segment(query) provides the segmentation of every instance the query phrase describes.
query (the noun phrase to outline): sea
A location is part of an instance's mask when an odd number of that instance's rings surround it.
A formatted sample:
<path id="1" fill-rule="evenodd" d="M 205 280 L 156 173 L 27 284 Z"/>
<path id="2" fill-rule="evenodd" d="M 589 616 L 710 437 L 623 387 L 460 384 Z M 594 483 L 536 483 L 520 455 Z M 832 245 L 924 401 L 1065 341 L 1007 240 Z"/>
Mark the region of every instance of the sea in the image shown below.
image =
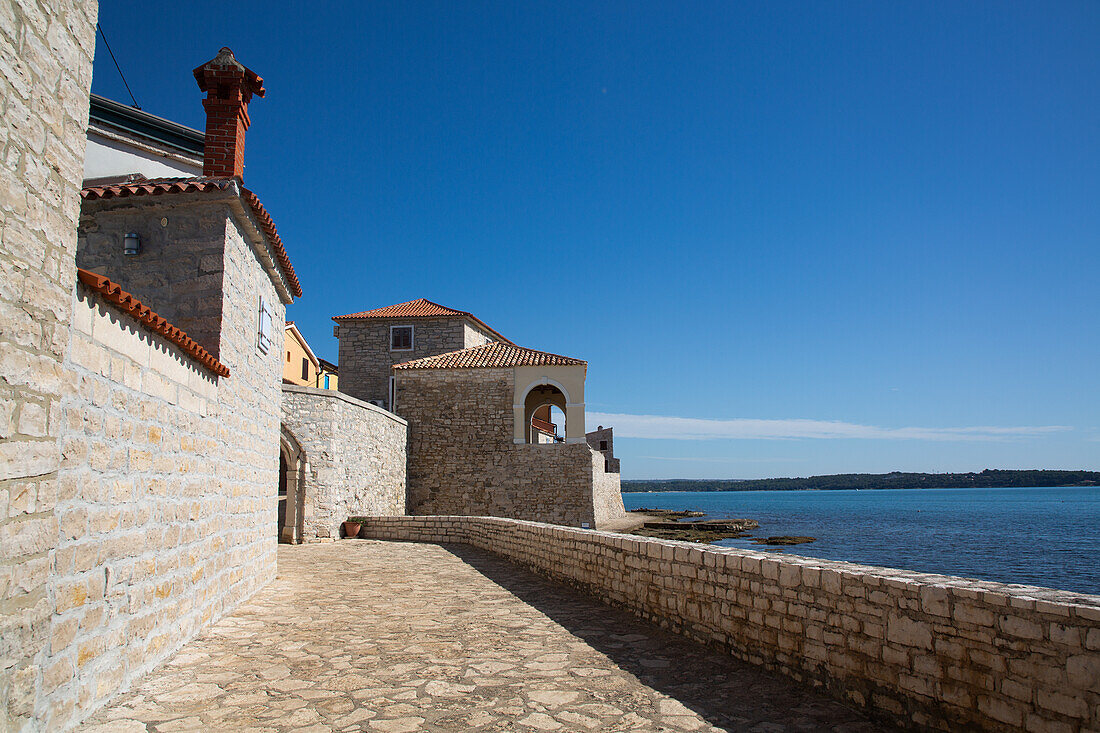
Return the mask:
<path id="1" fill-rule="evenodd" d="M 704 511 L 707 519 L 750 518 L 759 521 L 760 528 L 751 532 L 752 537 L 809 536 L 817 538 L 815 542 L 785 547 L 768 547 L 741 538 L 722 540 L 713 544 L 980 579 L 1039 586 L 1100 595 L 1100 487 L 1049 488 L 781 491 L 623 493 L 627 510 L 641 508 Z"/>

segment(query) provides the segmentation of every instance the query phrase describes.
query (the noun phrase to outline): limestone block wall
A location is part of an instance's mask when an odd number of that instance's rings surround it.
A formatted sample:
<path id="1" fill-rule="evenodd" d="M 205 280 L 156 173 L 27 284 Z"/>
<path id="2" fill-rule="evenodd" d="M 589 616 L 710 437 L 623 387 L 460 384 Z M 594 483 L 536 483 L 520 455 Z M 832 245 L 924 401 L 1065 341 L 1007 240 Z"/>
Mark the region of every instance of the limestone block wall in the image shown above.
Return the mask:
<path id="1" fill-rule="evenodd" d="M 394 364 L 484 344 L 490 340 L 486 335 L 463 318 L 448 318 L 378 319 L 340 322 L 335 329 L 339 342 L 340 390 L 362 401 L 383 400 L 388 406 L 390 367 Z M 414 349 L 407 351 L 390 351 L 390 326 L 412 325 L 414 329 Z"/>
<path id="2" fill-rule="evenodd" d="M 618 471 L 605 470 L 606 458 L 603 452 L 589 448 L 591 453 L 593 485 L 594 527 L 599 528 L 607 521 L 624 517 L 626 513 L 621 492 L 621 477 Z"/>
<path id="3" fill-rule="evenodd" d="M 53 561 L 54 610 L 37 717 L 49 729 L 63 729 L 86 716 L 107 698 L 195 634 L 206 618 L 216 615 L 231 584 L 222 552 L 229 549 L 218 513 L 225 510 L 227 498 L 220 490 L 217 423 L 207 418 L 217 411 L 218 379 L 164 339 L 149 332 L 81 286 L 75 300 L 70 367 L 74 393 L 64 402 L 61 468 L 57 501 L 59 535 Z"/>
<path id="4" fill-rule="evenodd" d="M 51 606 L 49 583 L 50 553 L 59 530 L 55 510 L 62 400 L 71 388 L 63 366 L 67 348 L 77 224 L 98 5 L 95 0 L 15 0 L 0 4 L 0 318 L 0 730 L 25 730 L 35 726 L 35 703 L 42 680 L 42 661 L 48 641 Z"/>
<path id="5" fill-rule="evenodd" d="M 225 206 L 211 205 L 209 194 L 174 195 L 168 196 L 86 201 L 82 209 L 77 265 L 112 279 L 189 335 L 216 357 L 220 357 L 224 263 L 223 253 L 228 211 Z M 138 233 L 141 239 L 142 253 L 136 257 L 123 255 L 123 237 L 130 232 Z"/>
<path id="6" fill-rule="evenodd" d="M 45 730 L 63 730 L 80 721 L 274 577 L 276 540 L 274 530 L 278 480 L 280 342 L 266 355 L 256 349 L 254 304 L 261 294 L 277 305 L 275 290 L 241 233 L 222 222 L 226 279 L 220 349 L 232 376 L 218 379 L 168 343 L 80 287 L 73 308 L 71 357 L 67 365 L 74 392 L 64 400 L 57 502 L 58 532 L 51 571 L 53 611 L 35 715 Z"/>
<path id="7" fill-rule="evenodd" d="M 967 730 L 1083 733 L 1100 729 L 1100 596 L 774 554 L 623 535 L 496 518 L 492 517 L 377 517 L 366 524 L 367 536 L 380 539 L 465 543 L 489 550 L 687 636 L 728 650 L 733 656 L 826 689 L 838 696 L 910 730 L 962 731 Z"/>
<path id="8" fill-rule="evenodd" d="M 505 516 L 571 525 L 593 524 L 598 520 L 594 496 L 594 453 L 587 444 L 514 444 L 513 403 L 515 380 L 513 369 L 402 370 L 398 383 L 398 412 L 409 421 L 409 512 L 417 514 L 448 514 Z M 602 456 L 597 453 L 600 477 L 604 477 Z"/>
<path id="9" fill-rule="evenodd" d="M 350 516 L 373 515 L 404 515 L 406 510 L 406 421 L 384 410 L 335 391 L 288 385 L 282 385 L 282 417 L 284 427 L 290 431 L 301 447 L 309 466 L 302 497 L 301 537 L 339 537 L 339 525 Z"/>

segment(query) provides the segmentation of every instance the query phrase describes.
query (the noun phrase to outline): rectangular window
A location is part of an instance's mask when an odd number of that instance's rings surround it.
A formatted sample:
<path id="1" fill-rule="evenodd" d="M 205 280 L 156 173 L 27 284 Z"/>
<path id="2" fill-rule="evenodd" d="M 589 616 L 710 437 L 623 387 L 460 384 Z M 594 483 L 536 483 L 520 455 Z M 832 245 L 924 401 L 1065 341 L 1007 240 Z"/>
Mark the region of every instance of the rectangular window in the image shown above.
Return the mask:
<path id="1" fill-rule="evenodd" d="M 267 354 L 273 342 L 273 315 L 272 308 L 261 295 L 259 299 L 258 312 L 257 346 L 261 353 Z"/>
<path id="2" fill-rule="evenodd" d="M 413 349 L 413 326 L 391 326 L 391 351 L 405 351 Z"/>
<path id="3" fill-rule="evenodd" d="M 600 451 L 604 451 L 608 450 L 608 441 L 604 440 L 600 440 Z"/>
<path id="4" fill-rule="evenodd" d="M 304 380 L 309 380 L 309 363 L 307 358 L 302 358 L 302 374 L 301 378 Z"/>
<path id="5" fill-rule="evenodd" d="M 389 412 L 395 412 L 396 392 L 396 378 L 390 375 L 389 382 Z"/>
<path id="6" fill-rule="evenodd" d="M 324 378 L 324 389 L 330 389 L 329 375 L 325 373 Z"/>

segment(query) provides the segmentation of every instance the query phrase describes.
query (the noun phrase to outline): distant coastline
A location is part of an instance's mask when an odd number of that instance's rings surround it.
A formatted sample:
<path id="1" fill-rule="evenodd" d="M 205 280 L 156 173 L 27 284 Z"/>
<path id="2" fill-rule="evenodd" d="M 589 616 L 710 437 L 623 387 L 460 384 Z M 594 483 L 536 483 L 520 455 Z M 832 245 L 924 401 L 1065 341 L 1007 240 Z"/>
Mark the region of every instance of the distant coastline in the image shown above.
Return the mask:
<path id="1" fill-rule="evenodd" d="M 945 473 L 939 474 L 894 472 L 883 474 L 844 474 L 791 478 L 757 479 L 718 479 L 622 480 L 623 493 L 710 491 L 811 490 L 852 490 L 946 488 L 1024 488 L 1080 486 L 1100 486 L 1100 472 L 1052 470 L 999 470 L 987 469 L 977 473 Z"/>

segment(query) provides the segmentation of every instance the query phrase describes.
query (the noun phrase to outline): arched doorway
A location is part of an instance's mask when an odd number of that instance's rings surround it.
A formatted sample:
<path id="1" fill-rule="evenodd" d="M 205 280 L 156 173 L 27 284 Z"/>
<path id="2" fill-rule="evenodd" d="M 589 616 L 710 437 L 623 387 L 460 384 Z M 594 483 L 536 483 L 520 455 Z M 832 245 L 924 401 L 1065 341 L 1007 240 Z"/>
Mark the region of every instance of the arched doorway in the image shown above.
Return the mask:
<path id="1" fill-rule="evenodd" d="M 280 467 L 278 493 L 277 530 L 279 541 L 286 543 L 298 543 L 302 539 L 304 494 L 308 469 L 308 461 L 299 443 L 285 426 L 281 426 Z"/>
<path id="2" fill-rule="evenodd" d="M 280 470 L 279 477 L 277 522 L 276 533 L 281 540 L 282 535 L 282 531 L 285 526 L 286 520 L 288 485 L 288 464 L 286 452 L 287 451 L 280 449 Z"/>
<path id="3" fill-rule="evenodd" d="M 563 442 L 566 430 L 566 415 L 567 397 L 557 386 L 550 384 L 542 384 L 533 388 L 527 393 L 524 403 L 526 441 L 533 444 L 543 444 Z"/>

